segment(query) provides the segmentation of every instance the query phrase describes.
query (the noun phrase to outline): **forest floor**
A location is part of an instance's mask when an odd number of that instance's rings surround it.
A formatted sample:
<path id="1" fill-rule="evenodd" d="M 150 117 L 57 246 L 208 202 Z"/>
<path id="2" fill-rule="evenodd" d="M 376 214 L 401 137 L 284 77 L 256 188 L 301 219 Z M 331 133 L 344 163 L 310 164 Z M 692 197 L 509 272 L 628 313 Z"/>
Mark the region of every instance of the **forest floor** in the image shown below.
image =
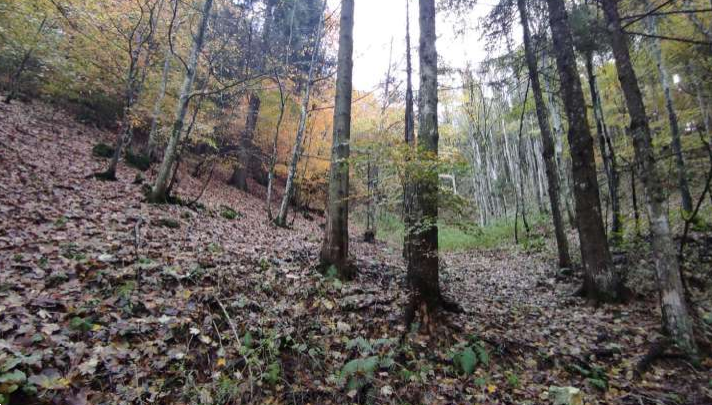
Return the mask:
<path id="1" fill-rule="evenodd" d="M 655 294 L 649 291 L 626 305 L 594 307 L 573 295 L 578 279 L 558 276 L 549 250 L 527 251 L 515 247 L 444 254 L 441 282 L 446 295 L 463 306 L 463 314 L 444 314 L 437 334 L 428 336 L 403 330 L 403 310 L 407 299 L 400 251 L 389 244 L 364 244 L 354 235 L 353 248 L 359 271 L 355 281 L 343 283 L 315 271 L 324 219 L 309 221 L 298 214 L 291 230 L 272 227 L 265 218 L 265 201 L 227 186 L 216 176 L 201 200 L 206 208 L 146 204 L 134 169 L 120 165 L 117 182 L 101 182 L 90 177 L 108 163 L 92 155 L 92 147 L 101 140 L 112 142 L 115 136 L 78 123 L 61 112 L 42 104 L 0 105 L 0 392 L 10 404 L 233 404 L 242 403 L 547 404 L 555 402 L 550 387 L 579 387 L 587 404 L 712 404 L 711 358 L 705 358 L 698 369 L 679 359 L 657 360 L 643 377 L 635 374 L 635 366 L 660 337 L 660 317 Z M 183 175 L 177 191 L 187 201 L 196 196 L 204 180 Z M 642 279 L 653 277 L 649 261 Z"/>

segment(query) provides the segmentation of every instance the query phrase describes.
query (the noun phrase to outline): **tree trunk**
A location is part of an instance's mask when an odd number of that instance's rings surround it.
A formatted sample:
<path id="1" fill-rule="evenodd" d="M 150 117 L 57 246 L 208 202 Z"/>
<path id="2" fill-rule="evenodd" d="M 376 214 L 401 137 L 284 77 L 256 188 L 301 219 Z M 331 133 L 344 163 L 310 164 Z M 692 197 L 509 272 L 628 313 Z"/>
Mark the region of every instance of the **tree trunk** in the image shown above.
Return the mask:
<path id="1" fill-rule="evenodd" d="M 286 101 L 282 83 L 278 73 L 275 73 L 275 79 L 278 86 L 280 97 L 280 108 L 272 144 L 272 150 L 268 172 L 267 198 L 266 196 L 268 220 L 273 221 L 272 206 L 272 196 L 274 177 L 274 173 L 277 160 L 279 135 L 284 116 Z"/>
<path id="2" fill-rule="evenodd" d="M 348 219 L 349 215 L 349 167 L 352 88 L 353 54 L 354 0 L 341 0 L 341 13 L 336 90 L 329 188 L 327 220 L 323 245 L 321 253 L 321 260 L 323 264 L 336 266 L 339 272 L 340 277 L 346 279 L 354 277 L 353 267 L 348 264 L 349 248 Z"/>
<path id="3" fill-rule="evenodd" d="M 559 201 L 559 182 L 554 154 L 555 146 L 549 123 L 548 111 L 544 102 L 542 90 L 540 82 L 536 57 L 529 29 L 529 18 L 525 0 L 518 0 L 518 5 L 523 31 L 526 61 L 528 67 L 530 80 L 536 106 L 537 116 L 543 143 L 543 151 L 550 203 L 558 250 L 559 264 L 561 268 L 571 267 L 571 262 Z"/>
<path id="4" fill-rule="evenodd" d="M 672 150 L 674 154 L 677 172 L 678 187 L 680 192 L 683 211 L 687 214 L 691 213 L 693 208 L 693 203 L 688 184 L 686 167 L 683 155 L 677 114 L 675 109 L 670 86 L 670 75 L 663 59 L 662 50 L 660 39 L 653 37 L 650 41 L 652 54 L 657 66 L 663 91 L 670 129 Z M 658 36 L 657 19 L 655 16 L 651 16 L 646 19 L 651 35 Z M 650 5 L 646 0 L 646 7 L 650 9 Z"/>
<path id="5" fill-rule="evenodd" d="M 124 146 L 130 143 L 133 136 L 133 127 L 131 113 L 136 100 L 136 77 L 138 69 L 138 63 L 141 51 L 140 46 L 136 46 L 130 54 L 130 58 L 126 81 L 124 113 L 121 128 L 121 132 L 118 137 L 114 147 L 114 151 L 107 170 L 99 175 L 99 177 L 108 180 L 116 180 L 116 171 Z"/>
<path id="6" fill-rule="evenodd" d="M 413 212 L 415 204 L 415 198 L 413 181 L 408 166 L 411 160 L 415 146 L 415 133 L 414 104 L 412 80 L 412 59 L 410 29 L 410 10 L 409 6 L 410 0 L 405 0 L 406 4 L 406 72 L 405 117 L 404 140 L 409 150 L 406 156 L 404 178 L 403 183 L 403 209 L 404 233 L 403 256 L 407 263 L 412 243 L 410 230 L 414 224 Z"/>
<path id="7" fill-rule="evenodd" d="M 278 226 L 287 226 L 287 217 L 289 205 L 292 196 L 298 163 L 301 153 L 303 140 L 308 118 L 308 113 L 312 84 L 316 68 L 317 56 L 320 50 L 323 33 L 324 21 L 324 13 L 326 5 L 326 1 L 324 1 L 324 5 L 321 11 L 320 17 L 320 21 L 316 34 L 315 47 L 313 52 L 306 84 L 304 97 L 302 101 L 300 118 L 294 147 L 292 151 L 292 157 L 289 168 L 285 189 L 280 206 L 279 212 L 275 222 Z"/>
<path id="8" fill-rule="evenodd" d="M 589 89 L 591 96 L 598 137 L 599 148 L 607 179 L 612 212 L 611 234 L 612 234 L 611 240 L 616 244 L 620 239 L 622 226 L 621 221 L 619 191 L 619 177 L 617 168 L 615 162 L 614 152 L 612 148 L 607 148 L 611 144 L 607 128 L 604 121 L 603 111 L 600 97 L 598 92 L 597 81 L 594 69 L 592 52 L 586 52 L 585 57 L 585 63 Z"/>
<path id="9" fill-rule="evenodd" d="M 549 19 L 564 103 L 569 123 L 568 139 L 573 163 L 574 193 L 584 275 L 583 293 L 590 299 L 596 302 L 604 302 L 619 301 L 622 284 L 613 267 L 602 218 L 599 190 L 597 182 L 592 135 L 589 129 L 585 102 L 574 54 L 572 37 L 564 0 L 547 0 L 549 11 Z"/>
<path id="10" fill-rule="evenodd" d="M 171 136 L 165 151 L 162 163 L 148 199 L 153 203 L 163 203 L 168 199 L 167 188 L 170 174 L 177 157 L 179 144 L 180 144 L 185 118 L 191 98 L 191 93 L 197 70 L 198 60 L 203 44 L 213 2 L 213 0 L 205 0 L 203 5 L 201 21 L 198 30 L 197 34 L 194 38 L 190 55 L 176 110 Z"/>
<path id="11" fill-rule="evenodd" d="M 671 339 L 683 350 L 693 358 L 697 358 L 697 347 L 694 340 L 692 322 L 688 312 L 677 258 L 674 249 L 668 217 L 664 207 L 665 199 L 661 174 L 656 166 L 651 134 L 641 92 L 639 88 L 637 78 L 630 59 L 627 39 L 622 29 L 616 0 L 601 0 L 611 37 L 611 43 L 619 79 L 631 120 L 631 131 L 633 138 L 637 164 L 640 168 L 639 173 L 646 191 L 646 202 L 649 217 L 656 271 L 659 287 L 664 329 Z"/>
<path id="12" fill-rule="evenodd" d="M 565 209 L 570 226 L 575 227 L 575 217 L 570 202 L 571 197 L 570 176 L 570 170 L 568 170 L 568 159 L 565 160 L 563 154 L 563 139 L 565 136 L 562 124 L 560 111 L 556 102 L 553 89 L 548 78 L 548 74 L 544 74 L 544 83 L 545 89 L 548 94 L 547 101 L 551 114 L 552 130 L 555 141 L 555 157 L 557 165 L 559 181 L 563 187 L 561 194 L 561 198 Z M 545 55 L 543 59 L 545 67 L 548 66 L 548 62 L 549 58 Z"/>
<path id="13" fill-rule="evenodd" d="M 248 111 L 244 131 L 240 141 L 240 147 L 238 153 L 238 162 L 234 170 L 229 183 L 241 190 L 248 191 L 247 180 L 252 168 L 253 156 L 256 151 L 253 141 L 257 125 L 261 103 L 261 100 L 255 92 L 251 92 L 248 101 Z"/>
<path id="14" fill-rule="evenodd" d="M 437 160 L 439 135 L 438 130 L 438 89 L 435 17 L 435 0 L 419 0 L 420 40 L 419 44 L 420 74 L 418 156 L 420 162 L 418 178 L 414 186 L 417 203 L 414 225 L 409 231 L 411 244 L 408 257 L 408 280 L 412 291 L 410 312 L 419 311 L 424 325 L 428 326 L 435 321 L 433 314 L 443 304 L 439 284 L 438 229 L 438 191 L 439 185 L 438 174 L 433 163 Z"/>

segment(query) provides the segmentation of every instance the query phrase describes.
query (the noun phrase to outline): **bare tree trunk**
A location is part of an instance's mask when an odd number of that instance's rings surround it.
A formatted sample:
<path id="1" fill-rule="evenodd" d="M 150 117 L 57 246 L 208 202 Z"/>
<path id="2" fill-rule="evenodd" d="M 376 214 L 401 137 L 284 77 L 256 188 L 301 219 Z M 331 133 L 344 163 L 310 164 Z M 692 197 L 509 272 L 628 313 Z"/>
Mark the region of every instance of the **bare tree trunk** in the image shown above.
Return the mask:
<path id="1" fill-rule="evenodd" d="M 272 145 L 272 152 L 268 172 L 267 199 L 267 212 L 269 221 L 273 220 L 272 205 L 272 193 L 273 189 L 274 173 L 277 160 L 277 149 L 281 127 L 284 116 L 286 101 L 283 86 L 278 73 L 275 73 L 275 80 L 277 81 L 280 97 L 280 108 L 277 123 L 275 127 L 275 132 Z"/>
<path id="2" fill-rule="evenodd" d="M 338 62 L 333 132 L 327 220 L 323 245 L 321 252 L 321 260 L 323 264 L 336 266 L 341 278 L 348 279 L 354 277 L 354 268 L 348 264 L 349 254 L 349 239 L 348 228 L 349 206 L 349 167 L 352 88 L 353 54 L 354 0 L 341 0 L 341 15 L 339 41 Z"/>
<path id="3" fill-rule="evenodd" d="M 316 35 L 315 46 L 312 56 L 305 91 L 304 97 L 302 101 L 301 112 L 295 143 L 292 153 L 292 157 L 288 172 L 284 195 L 283 195 L 278 215 L 274 222 L 279 226 L 287 226 L 287 216 L 289 205 L 293 190 L 299 158 L 300 158 L 303 140 L 308 118 L 310 97 L 316 67 L 317 57 L 320 51 L 323 34 L 324 20 L 324 13 L 326 5 L 326 1 L 324 1 L 324 5 L 321 11 L 319 24 Z"/>
<path id="4" fill-rule="evenodd" d="M 148 198 L 151 203 L 163 203 L 168 199 L 167 188 L 170 174 L 177 157 L 179 144 L 180 144 L 185 118 L 191 98 L 191 93 L 197 70 L 198 60 L 203 44 L 213 2 L 213 0 L 205 0 L 202 10 L 202 15 L 197 34 L 194 38 L 190 55 L 176 110 L 172 131 L 157 177 Z"/>
<path id="5" fill-rule="evenodd" d="M 574 192 L 584 274 L 583 292 L 590 299 L 597 302 L 619 301 L 621 297 L 622 284 L 618 275 L 614 270 L 602 220 L 600 198 L 595 166 L 593 140 L 589 129 L 585 102 L 574 54 L 572 37 L 564 0 L 547 0 L 549 11 L 549 17 L 564 103 L 569 123 L 568 139 L 573 162 Z"/>
<path id="6" fill-rule="evenodd" d="M 675 159 L 677 173 L 678 187 L 680 191 L 683 211 L 687 214 L 692 213 L 693 205 L 692 199 L 687 178 L 687 172 L 682 150 L 679 126 L 677 115 L 674 105 L 670 85 L 671 80 L 663 59 L 662 50 L 660 39 L 656 38 L 651 38 L 650 43 L 653 57 L 656 63 L 659 74 L 667 111 L 671 137 L 672 141 L 671 144 Z M 656 16 L 651 16 L 646 19 L 651 35 L 658 35 L 657 20 Z M 646 8 L 650 9 L 651 5 L 646 0 Z"/>
<path id="7" fill-rule="evenodd" d="M 133 127 L 131 113 L 137 97 L 136 90 L 136 77 L 138 69 L 138 63 L 141 51 L 140 46 L 136 46 L 130 54 L 129 68 L 127 73 L 125 95 L 124 116 L 122 121 L 121 130 L 114 147 L 112 158 L 106 171 L 98 175 L 100 178 L 108 180 L 116 180 L 116 171 L 124 146 L 131 142 L 133 134 Z"/>
<path id="8" fill-rule="evenodd" d="M 559 264 L 561 268 L 571 267 L 571 262 L 559 201 L 559 182 L 554 154 L 555 150 L 554 140 L 550 128 L 548 112 L 543 97 L 535 52 L 531 38 L 526 0 L 518 0 L 518 5 L 523 31 L 526 61 L 528 67 L 530 80 L 536 106 L 537 116 L 543 143 L 543 151 L 550 203 L 558 250 Z"/>
<path id="9" fill-rule="evenodd" d="M 231 177 L 230 184 L 244 191 L 248 191 L 247 178 L 262 168 L 256 166 L 254 159 L 257 149 L 254 144 L 254 138 L 261 105 L 261 101 L 259 95 L 255 90 L 249 93 L 248 102 L 248 110 L 246 120 L 245 129 L 240 140 L 240 147 L 238 153 L 238 161 Z M 259 73 L 264 69 L 269 48 L 269 42 L 272 29 L 272 12 L 277 0 L 266 0 L 265 17 L 265 21 L 262 30 L 262 35 L 260 43 L 261 53 L 257 58 L 257 64 L 254 69 Z"/>
<path id="10" fill-rule="evenodd" d="M 659 287 L 664 330 L 677 345 L 694 359 L 697 355 L 697 347 L 694 339 L 692 321 L 688 312 L 677 258 L 675 252 L 668 217 L 664 207 L 665 199 L 661 174 L 656 166 L 651 134 L 645 108 L 635 72 L 631 63 L 627 39 L 622 29 L 616 0 L 601 0 L 611 37 L 611 43 L 619 78 L 631 120 L 631 131 L 633 138 L 637 164 L 640 168 L 640 175 L 646 191 L 646 200 L 652 238 L 654 259 Z"/>
<path id="11" fill-rule="evenodd" d="M 607 179 L 610 200 L 612 212 L 611 239 L 616 244 L 620 239 L 622 226 L 621 222 L 619 190 L 619 177 L 617 168 L 615 162 L 615 156 L 612 148 L 606 146 L 612 146 L 610 140 L 607 128 L 604 121 L 603 111 L 597 85 L 593 62 L 593 53 L 589 51 L 585 53 L 585 63 L 587 76 L 593 107 L 594 115 L 598 137 L 599 148 Z"/>
<path id="12" fill-rule="evenodd" d="M 420 312 L 423 325 L 429 326 L 436 321 L 433 314 L 444 304 L 439 285 L 438 226 L 438 189 L 439 185 L 438 174 L 433 163 L 437 159 L 439 138 L 438 129 L 438 89 L 435 14 L 435 0 L 419 0 L 420 41 L 419 46 L 420 71 L 419 114 L 418 157 L 420 164 L 417 182 L 415 184 L 415 193 L 418 205 L 413 228 L 409 229 L 411 245 L 408 256 L 408 280 L 411 287 L 411 304 L 406 321 L 409 325 L 415 316 L 416 310 Z"/>
<path id="13" fill-rule="evenodd" d="M 254 155 L 256 151 L 253 141 L 257 125 L 261 103 L 259 96 L 253 90 L 248 97 L 248 111 L 245 125 L 245 129 L 240 140 L 240 147 L 238 153 L 238 162 L 234 170 L 229 183 L 241 190 L 248 191 L 247 181 L 251 168 Z"/>
<path id="14" fill-rule="evenodd" d="M 416 203 L 415 198 L 414 187 L 410 172 L 407 167 L 411 160 L 415 146 L 415 133 L 414 102 L 412 80 L 412 61 L 410 27 L 410 0 L 405 0 L 406 6 L 406 73 L 405 116 L 404 140 L 409 150 L 406 159 L 406 169 L 404 174 L 403 195 L 403 208 L 404 234 L 403 257 L 408 261 L 412 243 L 411 236 L 414 223 L 413 212 Z"/>
<path id="15" fill-rule="evenodd" d="M 563 154 L 563 139 L 565 136 L 562 125 L 560 111 L 557 104 L 552 87 L 546 73 L 544 76 L 544 84 L 548 97 L 547 99 L 549 108 L 551 112 L 552 131 L 555 142 L 555 157 L 557 165 L 559 181 L 563 188 L 561 194 L 561 198 L 564 205 L 569 223 L 572 227 L 576 226 L 575 216 L 570 203 L 571 190 L 570 183 L 570 171 L 567 164 L 568 160 L 565 160 Z M 545 55 L 543 59 L 546 68 L 549 58 Z"/>

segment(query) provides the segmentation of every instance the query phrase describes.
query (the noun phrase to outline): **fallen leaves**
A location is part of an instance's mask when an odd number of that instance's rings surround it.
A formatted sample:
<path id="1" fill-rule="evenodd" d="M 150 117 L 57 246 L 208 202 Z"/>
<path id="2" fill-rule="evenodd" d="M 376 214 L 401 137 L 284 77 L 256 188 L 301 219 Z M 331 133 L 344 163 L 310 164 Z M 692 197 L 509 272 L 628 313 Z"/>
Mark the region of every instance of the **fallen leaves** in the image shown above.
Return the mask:
<path id="1" fill-rule="evenodd" d="M 446 294 L 464 307 L 467 313 L 446 316 L 455 329 L 441 327 L 436 337 L 405 333 L 401 317 L 407 300 L 401 254 L 384 245 L 352 245 L 360 272 L 353 283 L 336 282 L 313 270 L 320 241 L 319 222 L 297 217 L 293 230 L 272 227 L 265 219 L 264 201 L 223 185 L 219 172 L 204 194 L 205 210 L 144 204 L 132 170 L 120 165 L 116 184 L 85 179 L 106 163 L 92 156 L 92 148 L 99 138 L 111 140 L 113 136 L 79 125 L 60 113 L 50 122 L 45 107 L 14 104 L 0 114 L 0 138 L 5 146 L 0 169 L 0 395 L 13 395 L 22 386 L 34 387 L 43 400 L 78 405 L 93 403 L 305 403 L 334 404 L 354 401 L 388 403 L 547 403 L 550 386 L 577 386 L 588 403 L 637 403 L 637 397 L 625 397 L 634 389 L 678 392 L 691 398 L 704 398 L 699 386 L 706 382 L 703 376 L 690 377 L 674 363 L 655 368 L 649 381 L 634 381 L 632 371 L 636 359 L 657 336 L 658 320 L 654 304 L 642 300 L 625 307 L 592 308 L 569 296 L 575 286 L 558 282 L 549 258 L 513 250 L 457 253 L 445 256 L 442 282 Z M 177 190 L 184 196 L 199 188 L 200 180 L 183 174 Z M 17 125 L 31 127 L 22 136 L 12 133 Z M 591 379 L 607 382 L 607 391 L 592 385 Z"/>

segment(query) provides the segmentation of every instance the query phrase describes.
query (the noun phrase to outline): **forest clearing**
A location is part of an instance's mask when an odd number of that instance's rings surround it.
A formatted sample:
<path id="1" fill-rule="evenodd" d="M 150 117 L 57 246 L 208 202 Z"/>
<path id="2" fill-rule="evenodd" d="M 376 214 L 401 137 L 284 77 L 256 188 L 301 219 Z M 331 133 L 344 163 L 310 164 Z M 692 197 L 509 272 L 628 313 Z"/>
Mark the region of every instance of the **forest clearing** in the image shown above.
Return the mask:
<path id="1" fill-rule="evenodd" d="M 493 4 L 469 0 L 400 0 L 377 5 L 371 0 L 0 0 L 0 193 L 0 405 L 63 404 L 553 404 L 700 405 L 712 403 L 712 9 L 706 0 L 546 0 L 497 0 Z"/>

